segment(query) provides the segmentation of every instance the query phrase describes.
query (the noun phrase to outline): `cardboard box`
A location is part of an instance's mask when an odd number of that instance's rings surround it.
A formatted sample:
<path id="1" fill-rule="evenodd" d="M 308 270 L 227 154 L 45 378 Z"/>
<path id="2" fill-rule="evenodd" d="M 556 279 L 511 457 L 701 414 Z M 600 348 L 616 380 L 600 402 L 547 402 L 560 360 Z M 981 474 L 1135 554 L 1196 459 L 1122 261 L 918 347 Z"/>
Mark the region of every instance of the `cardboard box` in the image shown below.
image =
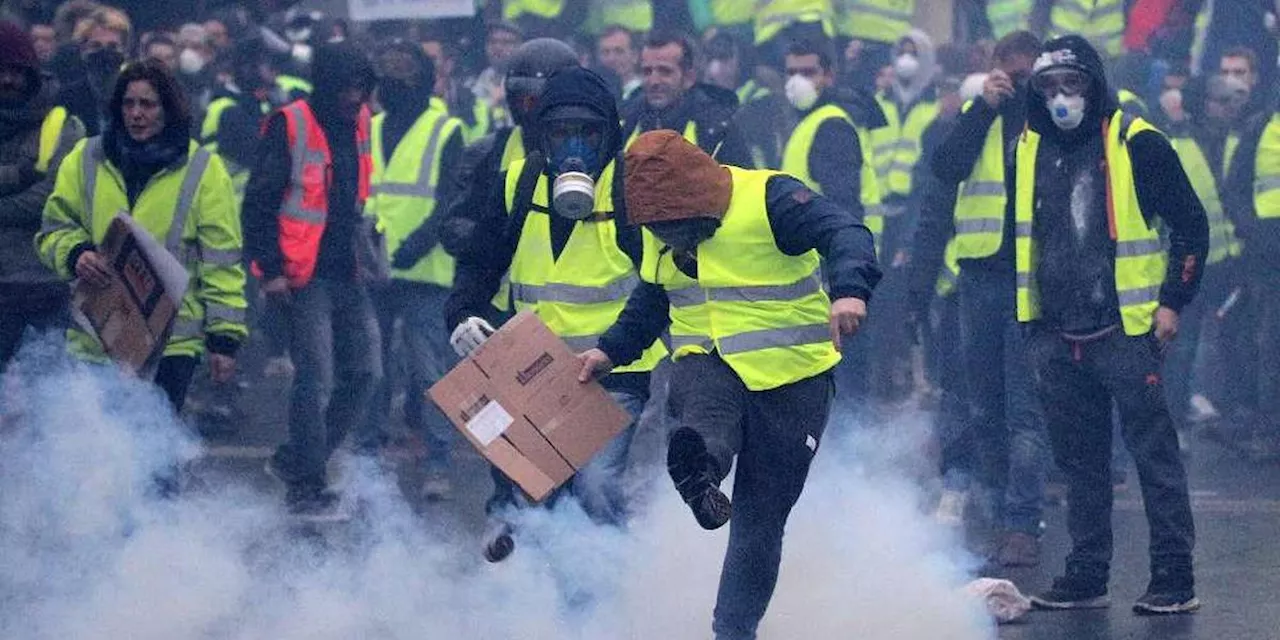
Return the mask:
<path id="1" fill-rule="evenodd" d="M 73 307 L 97 336 L 108 356 L 129 371 L 145 375 L 159 360 L 169 336 L 186 284 L 187 273 L 178 261 L 126 215 L 118 214 L 113 220 L 98 251 L 112 268 L 112 281 L 107 287 L 95 287 L 79 281 L 74 290 Z"/>
<path id="2" fill-rule="evenodd" d="M 631 418 L 598 383 L 580 384 L 577 379 L 580 367 L 575 353 L 532 312 L 522 312 L 505 324 L 493 336 L 428 391 L 429 397 L 477 449 L 535 501 L 541 501 L 566 482 L 601 449 L 630 424 Z"/>

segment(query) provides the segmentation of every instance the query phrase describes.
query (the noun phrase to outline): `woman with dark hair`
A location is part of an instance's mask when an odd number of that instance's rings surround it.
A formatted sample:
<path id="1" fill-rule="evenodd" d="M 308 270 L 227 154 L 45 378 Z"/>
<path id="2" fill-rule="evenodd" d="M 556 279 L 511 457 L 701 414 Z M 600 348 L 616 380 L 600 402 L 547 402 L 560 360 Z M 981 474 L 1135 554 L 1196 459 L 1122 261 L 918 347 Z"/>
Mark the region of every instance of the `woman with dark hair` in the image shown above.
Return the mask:
<path id="1" fill-rule="evenodd" d="M 207 349 L 213 379 L 226 381 L 234 371 L 236 350 L 247 333 L 244 321 L 244 272 L 240 259 L 242 238 L 232 185 L 222 161 L 189 139 L 190 121 L 186 100 L 177 81 L 161 62 L 151 59 L 130 64 L 122 71 L 111 95 L 104 134 L 79 142 L 60 166 L 52 194 L 45 205 L 42 228 L 35 240 L 45 264 L 68 280 L 77 279 L 91 286 L 105 286 L 116 276 L 97 248 L 117 211 L 128 215 L 183 263 L 190 275 L 187 289 L 155 375 L 155 382 L 165 392 L 176 411 L 180 409 L 197 363 Z M 104 361 L 103 349 L 96 337 L 74 328 L 68 333 L 73 352 L 88 360 Z"/>

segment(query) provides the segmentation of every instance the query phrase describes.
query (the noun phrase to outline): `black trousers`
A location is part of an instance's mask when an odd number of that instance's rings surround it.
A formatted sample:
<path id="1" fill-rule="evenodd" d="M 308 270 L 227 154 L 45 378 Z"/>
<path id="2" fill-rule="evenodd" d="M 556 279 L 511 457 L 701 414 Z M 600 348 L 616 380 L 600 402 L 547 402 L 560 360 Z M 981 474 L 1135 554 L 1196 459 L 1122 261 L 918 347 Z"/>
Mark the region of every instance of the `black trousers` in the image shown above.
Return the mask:
<path id="1" fill-rule="evenodd" d="M 164 392 L 175 412 L 180 413 L 184 405 L 187 392 L 193 378 L 195 369 L 199 362 L 198 358 L 190 356 L 166 356 L 160 360 L 154 380 L 155 384 Z"/>
<path id="2" fill-rule="evenodd" d="M 69 297 L 57 296 L 30 302 L 0 301 L 0 370 L 17 354 L 27 329 L 40 332 L 54 332 L 61 334 L 69 324 Z"/>
<path id="3" fill-rule="evenodd" d="M 1068 484 L 1068 528 L 1073 544 L 1066 561 L 1067 574 L 1088 581 L 1107 583 L 1113 548 L 1112 524 L 1113 490 L 1111 485 L 1112 403 L 1119 409 L 1122 437 L 1137 469 L 1150 533 L 1149 555 L 1153 579 L 1172 589 L 1192 588 L 1192 554 L 1195 536 L 1185 471 L 1180 457 L 1177 438 L 1167 406 L 1161 374 L 1162 350 L 1153 335 L 1126 336 L 1121 328 L 1088 342 L 1074 342 L 1055 331 L 1033 326 L 1029 336 L 1028 349 L 1046 419 L 1054 457 Z"/>
<path id="4" fill-rule="evenodd" d="M 802 492 L 812 460 L 824 432 L 834 392 L 833 376 L 829 371 L 773 390 L 749 391 L 735 372 L 717 355 L 688 355 L 673 363 L 670 404 L 679 428 L 690 428 L 702 436 L 723 477 L 737 458 L 728 546 L 721 575 L 713 626 L 717 640 L 751 640 L 773 594 L 780 566 L 783 534 L 789 514 Z"/>

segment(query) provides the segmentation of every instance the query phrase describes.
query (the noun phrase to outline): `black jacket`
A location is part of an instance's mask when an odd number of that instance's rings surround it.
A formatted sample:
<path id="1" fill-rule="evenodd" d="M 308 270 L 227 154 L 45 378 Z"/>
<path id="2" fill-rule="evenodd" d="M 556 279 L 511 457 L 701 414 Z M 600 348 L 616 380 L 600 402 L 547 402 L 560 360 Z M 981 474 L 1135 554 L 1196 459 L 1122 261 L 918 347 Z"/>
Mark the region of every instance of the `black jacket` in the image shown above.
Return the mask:
<path id="1" fill-rule="evenodd" d="M 483 195 L 473 190 L 468 200 L 479 207 L 467 220 L 467 237 L 450 240 L 457 245 L 454 288 L 445 305 L 446 326 L 453 329 L 470 317 L 483 317 L 496 324 L 501 320 L 499 311 L 492 306 L 491 300 L 498 291 L 515 255 L 527 214 L 508 213 L 505 201 L 506 171 L 499 171 L 489 182 L 488 191 Z M 525 136 L 526 144 L 532 150 L 525 165 L 527 171 L 544 173 L 549 181 L 551 170 L 540 151 L 538 121 L 546 110 L 565 105 L 584 106 L 596 112 L 608 123 L 618 123 L 616 104 L 605 82 L 589 70 L 575 68 L 557 73 L 548 81 L 531 131 Z M 613 215 L 619 251 L 630 258 L 638 272 L 642 254 L 642 240 L 639 228 L 627 225 L 622 184 L 623 171 L 621 150 L 623 142 L 621 129 L 615 125 L 607 128 L 601 156 L 614 159 Z M 546 211 L 550 224 L 553 258 L 558 258 L 573 231 L 581 223 Z M 647 394 L 648 374 L 621 374 L 608 376 L 603 382 L 609 389 L 623 388 Z M 500 156 L 505 144 L 490 143 L 488 156 Z M 465 213 L 450 213 L 451 223 L 457 223 Z M 529 200 L 517 195 L 517 204 Z"/>
<path id="2" fill-rule="evenodd" d="M 831 200 L 812 192 L 797 179 L 786 176 L 776 176 L 768 180 L 764 204 L 777 247 L 784 254 L 794 257 L 815 249 L 824 258 L 824 272 L 829 281 L 829 291 L 832 299 L 852 297 L 868 301 L 882 274 L 875 257 L 873 236 L 869 230 Z M 599 345 L 615 365 L 625 365 L 638 359 L 645 349 L 665 331 L 669 323 L 669 299 L 662 285 L 642 282 L 633 292 L 617 322 L 602 336 Z"/>
<path id="3" fill-rule="evenodd" d="M 1102 127 L 1119 106 L 1107 82 L 1099 55 L 1082 37 L 1068 36 L 1045 43 L 1046 52 L 1070 49 L 1092 78 L 1084 120 L 1074 131 L 1061 131 L 1052 121 L 1043 97 L 1033 92 L 1028 102 L 1028 126 L 1042 136 L 1036 161 L 1036 192 L 1033 231 L 1038 250 L 1037 278 L 1043 322 L 1065 332 L 1088 332 L 1118 323 L 1120 318 L 1114 279 L 1115 243 L 1108 229 Z M 1158 131 L 1146 131 L 1133 136 L 1128 143 L 1139 205 L 1149 225 L 1162 224 L 1168 232 L 1168 270 L 1158 298 L 1161 305 L 1180 312 L 1196 294 L 1208 250 L 1208 229 L 1206 215 L 1169 141 Z"/>
<path id="4" fill-rule="evenodd" d="M 625 136 L 661 129 L 669 129 L 682 133 L 691 119 L 696 125 L 698 146 L 724 164 L 748 168 L 753 166 L 750 150 L 734 119 L 739 107 L 736 93 L 708 84 L 700 83 L 693 86 L 679 103 L 661 111 L 650 108 L 642 93 L 623 106 L 624 121 L 622 130 Z"/>
<path id="5" fill-rule="evenodd" d="M 331 154 L 331 165 L 327 194 L 328 209 L 316 264 L 315 278 L 352 281 L 359 278 L 361 269 L 373 267 L 362 262 L 361 255 L 373 259 L 367 230 L 358 203 L 359 168 L 355 121 L 344 119 L 332 103 L 345 87 L 373 85 L 373 70 L 363 55 L 352 47 L 341 45 L 326 45 L 317 52 L 315 68 L 316 85 L 313 97 L 307 99 L 325 135 Z M 270 117 L 265 134 L 259 144 L 242 206 L 242 224 L 245 238 L 244 251 L 247 258 L 256 263 L 267 280 L 282 275 L 283 257 L 279 244 L 279 211 L 290 180 L 291 162 L 284 115 L 278 112 Z"/>
<path id="6" fill-rule="evenodd" d="M 825 195 L 854 216 L 860 222 L 866 217 L 861 200 L 861 177 L 863 162 L 863 155 L 858 136 L 854 126 L 840 119 L 828 119 L 819 126 L 810 152 L 808 161 L 810 174 Z M 812 109 L 797 115 L 801 121 L 816 109 L 836 102 L 831 92 L 826 92 Z M 846 112 L 851 110 L 841 103 Z"/>

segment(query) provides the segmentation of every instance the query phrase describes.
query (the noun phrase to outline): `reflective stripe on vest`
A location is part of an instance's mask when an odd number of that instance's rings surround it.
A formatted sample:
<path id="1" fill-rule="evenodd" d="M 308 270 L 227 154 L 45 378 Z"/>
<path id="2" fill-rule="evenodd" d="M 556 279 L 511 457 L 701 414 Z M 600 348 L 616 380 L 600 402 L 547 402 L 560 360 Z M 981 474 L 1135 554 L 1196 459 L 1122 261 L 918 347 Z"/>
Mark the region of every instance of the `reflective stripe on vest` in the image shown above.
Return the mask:
<path id="1" fill-rule="evenodd" d="M 1261 135 L 1255 159 L 1254 203 L 1256 216 L 1261 219 L 1269 219 L 1280 218 L 1280 112 L 1273 116 Z"/>
<path id="2" fill-rule="evenodd" d="M 840 120 L 853 127 L 852 119 L 844 109 L 834 104 L 826 104 L 807 114 L 796 126 L 789 137 L 784 148 L 781 170 L 803 182 L 806 186 L 817 193 L 822 194 L 822 188 L 813 176 L 810 165 L 812 158 L 812 150 L 818 131 L 824 123 L 830 120 Z"/>
<path id="3" fill-rule="evenodd" d="M 1123 34 L 1125 27 L 1124 0 L 1056 0 L 1050 14 L 1050 38 L 1073 34 L 1080 35 L 1089 40 L 1102 56 L 1118 56 L 1122 51 Z"/>
<path id="4" fill-rule="evenodd" d="M 506 174 L 505 207 L 509 215 L 515 215 L 517 203 L 528 202 L 531 208 L 526 214 L 508 272 L 511 299 L 517 311 L 532 310 L 557 335 L 575 349 L 584 350 L 595 347 L 599 337 L 615 323 L 639 280 L 633 260 L 619 248 L 614 208 L 615 163 L 608 164 L 596 183 L 594 216 L 574 223 L 568 239 L 558 256 L 553 254 L 548 179 L 540 171 L 532 194 L 516 194 L 527 160 L 512 163 Z M 661 341 L 656 341 L 637 361 L 614 369 L 619 373 L 652 371 L 667 355 Z"/>
<path id="5" fill-rule="evenodd" d="M 180 259 L 184 258 L 182 248 L 182 234 L 210 158 L 210 152 L 203 148 L 197 148 L 189 158 L 185 168 L 185 175 L 176 200 L 172 219 L 164 240 L 164 248 Z M 97 185 L 97 175 L 104 160 L 101 137 L 94 137 L 89 140 L 82 151 L 82 176 L 84 211 L 83 225 L 92 232 L 94 225 L 94 203 Z"/>
<path id="6" fill-rule="evenodd" d="M 814 250 L 794 257 L 778 250 L 764 205 L 767 180 L 782 173 L 727 167 L 732 175 L 733 191 L 728 209 L 716 234 L 697 247 L 698 276 L 696 280 L 678 269 L 671 254 L 653 234 L 646 232 L 641 278 L 664 287 L 669 298 L 670 330 L 674 358 L 717 352 L 752 392 L 776 388 L 828 371 L 840 359 L 831 342 L 829 324 L 830 303 L 819 282 L 819 257 Z"/>
<path id="7" fill-rule="evenodd" d="M 877 178 L 871 147 L 871 135 L 869 130 L 855 125 L 855 129 L 863 155 L 863 162 L 860 177 L 860 200 L 864 208 L 864 223 L 873 235 L 874 248 L 877 255 L 881 255 L 885 216 L 882 203 L 881 187 Z"/>
<path id="8" fill-rule="evenodd" d="M 190 271 L 198 269 L 197 261 L 221 263 L 224 259 L 238 265 L 241 256 L 239 250 L 212 251 L 184 242 L 183 235 L 212 154 L 207 149 L 198 147 L 191 152 L 183 169 L 184 175 L 174 202 L 173 212 L 163 239 L 163 247 Z M 98 173 L 103 170 L 105 157 L 100 136 L 88 140 L 82 151 L 82 176 L 84 211 L 83 225 L 93 234 Z M 182 300 L 178 316 L 170 333 L 169 343 L 179 340 L 198 338 L 203 333 L 204 319 L 184 312 L 192 303 L 194 292 L 188 291 Z M 98 341 L 88 336 L 80 335 L 73 329 L 69 335 L 77 350 L 91 357 L 101 347 L 90 347 Z M 244 310 L 223 309 L 220 305 L 205 305 L 209 317 L 226 317 L 231 322 L 244 322 Z M 214 260 L 206 260 L 206 253 Z"/>
<path id="9" fill-rule="evenodd" d="M 1226 216 L 1219 192 L 1218 182 L 1206 158 L 1197 142 L 1189 136 L 1177 136 L 1171 138 L 1170 142 L 1178 155 L 1187 176 L 1205 210 L 1209 229 L 1209 250 L 1206 263 L 1210 265 L 1217 264 L 1229 256 L 1234 230 Z"/>
<path id="10" fill-rule="evenodd" d="M 328 212 L 328 188 L 331 183 L 331 153 L 325 134 L 306 100 L 298 100 L 279 109 L 286 121 L 286 130 L 290 152 L 290 179 L 279 214 L 280 242 L 284 275 L 292 288 L 299 288 L 309 283 L 313 275 Z M 368 197 L 373 164 L 370 148 L 370 113 L 367 107 L 362 107 L 356 121 L 356 138 L 358 161 L 357 209 L 362 209 Z"/>
<path id="11" fill-rule="evenodd" d="M 1115 283 L 1123 327 L 1128 336 L 1144 335 L 1150 332 L 1165 274 L 1167 259 L 1158 231 L 1149 227 L 1138 203 L 1131 161 L 1127 147 L 1128 140 L 1142 131 L 1157 131 L 1149 124 L 1118 109 L 1104 125 L 1104 146 L 1107 171 L 1107 190 L 1114 215 L 1115 253 Z M 1027 129 L 1020 138 L 1017 154 L 1015 252 L 1017 279 L 1017 314 L 1020 322 L 1029 322 L 1040 318 L 1039 290 L 1035 280 L 1037 265 L 1032 262 L 1035 255 L 1033 228 L 1036 165 L 1040 135 Z"/>
<path id="12" fill-rule="evenodd" d="M 967 179 L 959 185 L 954 210 L 955 237 L 951 246 L 957 260 L 963 260 L 986 258 L 998 252 L 1003 240 L 1003 231 L 1007 202 L 1005 178 L 1004 129 L 1002 116 L 997 116 L 988 129 L 981 153 Z"/>
<path id="13" fill-rule="evenodd" d="M 915 11 L 916 0 L 842 0 L 838 27 L 841 34 L 857 39 L 878 42 L 894 43 L 910 30 Z"/>
<path id="14" fill-rule="evenodd" d="M 68 117 L 68 111 L 63 107 L 55 105 L 46 115 L 42 122 L 39 137 L 37 157 L 35 168 L 39 173 L 47 173 L 53 157 L 57 150 L 59 140 Z"/>

